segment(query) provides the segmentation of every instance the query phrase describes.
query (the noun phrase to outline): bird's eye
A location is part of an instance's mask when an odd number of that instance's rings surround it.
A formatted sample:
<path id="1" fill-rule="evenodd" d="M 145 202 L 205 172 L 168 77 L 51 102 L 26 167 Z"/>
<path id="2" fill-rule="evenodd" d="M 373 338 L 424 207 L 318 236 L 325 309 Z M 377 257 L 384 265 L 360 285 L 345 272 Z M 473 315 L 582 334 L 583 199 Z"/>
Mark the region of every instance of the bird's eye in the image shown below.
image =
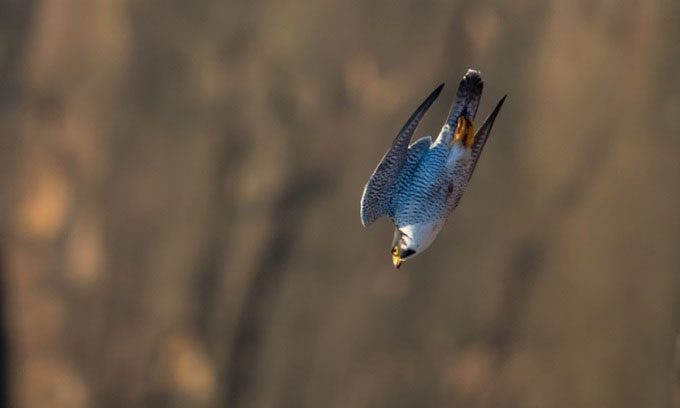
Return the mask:
<path id="1" fill-rule="evenodd" d="M 398 252 L 398 248 L 396 245 L 392 250 L 392 255 L 398 255 L 399 251 Z"/>

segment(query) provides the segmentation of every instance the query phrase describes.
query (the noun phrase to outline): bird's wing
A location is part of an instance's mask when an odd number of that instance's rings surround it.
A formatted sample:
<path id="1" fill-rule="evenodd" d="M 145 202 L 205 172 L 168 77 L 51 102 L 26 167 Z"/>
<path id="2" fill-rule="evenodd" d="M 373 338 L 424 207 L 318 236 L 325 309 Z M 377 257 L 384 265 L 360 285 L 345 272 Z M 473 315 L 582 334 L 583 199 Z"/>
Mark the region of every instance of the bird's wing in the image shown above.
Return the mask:
<path id="1" fill-rule="evenodd" d="M 396 137 L 371 176 L 363 191 L 361 202 L 361 220 L 363 225 L 367 226 L 383 215 L 388 215 L 392 195 L 400 173 L 407 160 L 409 143 L 415 130 L 429 108 L 439 95 L 444 85 L 442 84 L 428 96 L 410 117 Z"/>
<path id="2" fill-rule="evenodd" d="M 432 138 L 429 136 L 425 136 L 412 143 L 408 148 L 406 161 L 401 171 L 400 171 L 397 183 L 398 188 L 392 193 L 391 198 L 394 200 L 396 195 L 398 195 L 400 191 L 406 190 L 412 181 L 411 178 L 414 174 L 419 164 L 426 153 L 430 148 L 432 144 Z M 394 209 L 394 201 L 393 202 L 389 209 Z"/>
<path id="3" fill-rule="evenodd" d="M 499 112 L 507 96 L 506 94 L 497 104 L 495 108 L 475 134 L 473 143 L 471 147 L 471 158 L 469 166 L 468 180 L 470 179 L 489 135 L 497 115 Z"/>
<path id="4" fill-rule="evenodd" d="M 402 170 L 402 174 L 411 174 L 415 169 L 426 151 L 431 147 L 432 143 L 432 138 L 429 136 L 424 136 L 412 144 L 408 147 L 407 158 L 406 162 Z"/>

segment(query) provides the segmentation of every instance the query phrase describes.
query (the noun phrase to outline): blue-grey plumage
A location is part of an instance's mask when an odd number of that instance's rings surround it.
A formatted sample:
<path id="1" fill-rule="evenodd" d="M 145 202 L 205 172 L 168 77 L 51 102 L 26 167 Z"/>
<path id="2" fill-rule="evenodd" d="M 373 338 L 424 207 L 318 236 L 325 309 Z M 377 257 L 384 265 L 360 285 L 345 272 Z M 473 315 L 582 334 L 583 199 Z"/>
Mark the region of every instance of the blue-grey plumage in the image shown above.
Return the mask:
<path id="1" fill-rule="evenodd" d="M 410 166 L 413 167 L 413 162 L 418 160 L 418 156 L 426 150 L 424 143 L 413 145 L 409 148 L 409 143 L 415 130 L 429 108 L 439 95 L 444 85 L 440 84 L 421 104 L 411 116 L 395 138 L 390 148 L 385 154 L 366 185 L 362 196 L 361 213 L 361 219 L 364 226 L 368 226 L 377 219 L 384 215 L 390 215 L 395 186 L 399 179 L 403 168 L 407 162 L 411 162 Z"/>
<path id="2" fill-rule="evenodd" d="M 460 82 L 456 98 L 451 108 L 446 122 L 435 141 L 427 135 L 409 146 L 410 140 L 419 122 L 441 91 L 443 84 L 430 94 L 409 119 L 397 136 L 367 183 L 361 199 L 361 221 L 366 226 L 382 216 L 390 216 L 395 226 L 395 234 L 392 249 L 392 259 L 395 266 L 399 267 L 403 261 L 423 252 L 433 241 L 442 228 L 447 218 L 459 203 L 491 130 L 494 121 L 505 99 L 501 99 L 492 113 L 476 133 L 473 125 L 483 88 L 483 82 L 478 71 L 468 70 Z"/>

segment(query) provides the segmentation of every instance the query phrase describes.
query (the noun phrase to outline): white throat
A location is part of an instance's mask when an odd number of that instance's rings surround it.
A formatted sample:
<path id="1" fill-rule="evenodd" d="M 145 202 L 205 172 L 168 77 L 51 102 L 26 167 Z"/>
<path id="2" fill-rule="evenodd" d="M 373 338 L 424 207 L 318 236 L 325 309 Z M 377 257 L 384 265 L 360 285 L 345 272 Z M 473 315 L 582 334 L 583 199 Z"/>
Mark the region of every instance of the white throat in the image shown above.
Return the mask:
<path id="1" fill-rule="evenodd" d="M 415 224 L 409 225 L 399 228 L 404 236 L 404 240 L 408 247 L 416 252 L 413 256 L 420 254 L 429 247 L 443 227 L 445 220 L 443 219 L 432 222 Z"/>

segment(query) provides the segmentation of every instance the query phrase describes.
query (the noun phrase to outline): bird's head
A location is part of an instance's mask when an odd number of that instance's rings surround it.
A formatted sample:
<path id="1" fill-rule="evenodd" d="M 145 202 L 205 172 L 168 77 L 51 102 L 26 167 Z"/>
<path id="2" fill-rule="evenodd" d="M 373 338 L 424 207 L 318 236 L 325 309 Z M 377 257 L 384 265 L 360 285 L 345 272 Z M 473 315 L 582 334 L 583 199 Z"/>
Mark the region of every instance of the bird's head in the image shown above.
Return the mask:
<path id="1" fill-rule="evenodd" d="M 403 261 L 416 254 L 417 249 L 411 237 L 403 232 L 399 229 L 395 229 L 391 252 L 392 261 L 395 267 L 399 268 L 403 262 Z"/>
<path id="2" fill-rule="evenodd" d="M 402 226 L 395 229 L 394 237 L 392 242 L 391 251 L 392 261 L 395 267 L 399 268 L 403 261 L 411 259 L 425 251 L 431 244 L 442 228 L 445 219 L 440 219 L 435 221 L 416 224 Z"/>

